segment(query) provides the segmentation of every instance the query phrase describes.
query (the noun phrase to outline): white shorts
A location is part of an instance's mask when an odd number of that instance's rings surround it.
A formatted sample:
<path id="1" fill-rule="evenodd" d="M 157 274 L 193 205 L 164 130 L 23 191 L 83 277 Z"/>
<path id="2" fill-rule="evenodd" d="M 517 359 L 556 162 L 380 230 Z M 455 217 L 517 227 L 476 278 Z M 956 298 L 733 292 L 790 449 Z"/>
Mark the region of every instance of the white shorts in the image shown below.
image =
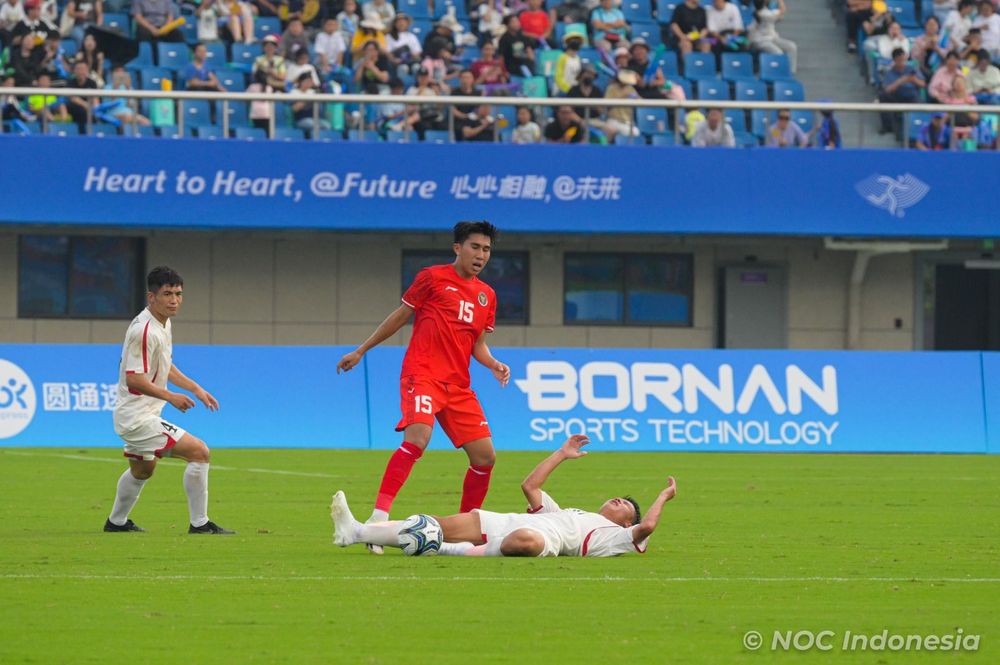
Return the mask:
<path id="1" fill-rule="evenodd" d="M 546 557 L 555 557 L 559 555 L 561 541 L 557 534 L 551 533 L 544 521 L 533 520 L 531 514 L 507 513 L 498 513 L 481 510 L 475 510 L 479 515 L 481 530 L 485 542 L 496 541 L 501 542 L 508 535 L 518 529 L 529 529 L 542 535 L 545 543 L 542 553 L 537 556 Z"/>
<path id="2" fill-rule="evenodd" d="M 157 417 L 153 417 L 143 422 L 137 427 L 120 436 L 125 443 L 124 450 L 125 457 L 147 461 L 172 455 L 171 450 L 187 432 L 185 430 L 167 421 Z"/>

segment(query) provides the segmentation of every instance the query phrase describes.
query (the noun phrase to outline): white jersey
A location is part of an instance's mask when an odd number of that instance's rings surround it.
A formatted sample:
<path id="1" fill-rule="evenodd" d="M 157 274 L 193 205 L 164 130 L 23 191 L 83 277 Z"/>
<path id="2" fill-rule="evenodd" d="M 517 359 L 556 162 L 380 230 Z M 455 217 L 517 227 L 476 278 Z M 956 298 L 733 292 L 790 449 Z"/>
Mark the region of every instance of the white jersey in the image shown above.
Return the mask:
<path id="1" fill-rule="evenodd" d="M 123 346 L 119 372 L 117 403 L 113 415 L 115 431 L 120 436 L 126 435 L 154 419 L 158 419 L 166 401 L 131 391 L 126 384 L 126 375 L 131 374 L 142 374 L 158 387 L 166 388 L 172 361 L 172 340 L 171 323 L 169 319 L 162 325 L 147 308 L 133 319 L 128 329 Z"/>
<path id="2" fill-rule="evenodd" d="M 547 493 L 542 492 L 542 505 L 530 508 L 527 513 L 494 513 L 479 510 L 481 526 L 487 540 L 501 539 L 518 528 L 529 528 L 544 535 L 545 547 L 541 556 L 562 556 L 607 557 L 632 552 L 645 553 L 647 539 L 636 545 L 633 541 L 633 533 L 635 526 L 624 528 L 599 514 L 573 508 L 563 509 Z"/>

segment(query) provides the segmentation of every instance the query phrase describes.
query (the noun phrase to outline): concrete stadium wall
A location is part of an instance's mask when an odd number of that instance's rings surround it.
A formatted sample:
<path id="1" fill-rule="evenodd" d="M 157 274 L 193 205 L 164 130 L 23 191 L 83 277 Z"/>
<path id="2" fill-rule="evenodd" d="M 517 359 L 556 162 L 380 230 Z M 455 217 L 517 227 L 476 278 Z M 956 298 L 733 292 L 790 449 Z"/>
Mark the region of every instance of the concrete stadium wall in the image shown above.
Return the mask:
<path id="1" fill-rule="evenodd" d="M 787 337 L 789 349 L 845 349 L 848 284 L 854 253 L 824 250 L 822 238 L 742 238 L 590 235 L 572 236 L 506 234 L 498 242 L 495 251 L 530 251 L 529 326 L 499 326 L 490 343 L 499 346 L 621 347 L 646 348 L 713 348 L 716 344 L 718 268 L 754 258 L 760 265 L 782 265 L 788 270 Z M 404 250 L 449 249 L 450 234 L 383 234 L 157 231 L 147 233 L 147 266 L 170 264 L 186 279 L 186 299 L 174 336 L 177 344 L 253 344 L 310 345 L 355 344 L 362 341 L 397 303 L 401 290 L 401 255 Z M 694 257 L 693 327 L 563 326 L 563 253 L 585 251 L 691 252 Z M 863 289 L 861 348 L 871 350 L 915 349 L 915 261 L 909 254 L 877 256 L 869 266 Z M 0 343 L 120 343 L 124 328 L 122 320 L 17 319 L 17 234 L 56 232 L 56 227 L 24 227 L 0 230 Z M 410 328 L 406 328 L 388 344 L 406 344 Z M 65 229 L 68 234 L 103 233 L 82 228 Z"/>

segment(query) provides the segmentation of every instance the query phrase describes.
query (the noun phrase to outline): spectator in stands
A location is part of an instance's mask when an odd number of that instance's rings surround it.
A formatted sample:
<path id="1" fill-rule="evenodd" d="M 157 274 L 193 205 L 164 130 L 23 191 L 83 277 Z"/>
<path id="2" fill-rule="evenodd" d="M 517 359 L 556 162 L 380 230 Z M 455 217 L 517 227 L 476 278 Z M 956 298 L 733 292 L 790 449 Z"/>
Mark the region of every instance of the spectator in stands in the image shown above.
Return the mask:
<path id="1" fill-rule="evenodd" d="M 564 144 L 579 143 L 583 140 L 584 130 L 572 108 L 566 105 L 557 107 L 554 120 L 547 125 L 544 130 L 544 136 L 547 143 L 560 143 Z"/>
<path id="2" fill-rule="evenodd" d="M 595 83 L 597 75 L 595 66 L 589 62 L 583 64 L 577 83 L 567 94 L 567 98 L 586 99 L 604 99 L 604 93 Z M 573 107 L 574 119 L 582 126 L 585 122 L 589 128 L 598 130 L 603 136 L 606 127 L 603 118 L 604 108 L 595 106 L 585 107 Z"/>
<path id="3" fill-rule="evenodd" d="M 649 45 L 643 37 L 637 37 L 632 43 L 629 50 L 630 56 L 627 67 L 638 75 L 638 80 L 635 87 L 640 97 L 648 99 L 660 99 L 665 97 L 663 89 L 667 82 L 658 63 L 654 62 L 650 59 L 650 52 Z"/>
<path id="4" fill-rule="evenodd" d="M 544 0 L 528 0 L 528 8 L 520 13 L 519 17 L 523 33 L 529 38 L 533 38 L 538 41 L 539 45 L 552 45 L 553 21 L 549 13 L 544 9 Z"/>
<path id="5" fill-rule="evenodd" d="M 385 26 L 377 16 L 368 16 L 361 19 L 358 29 L 354 32 L 350 47 L 352 58 L 357 59 L 361 56 L 364 49 L 369 42 L 375 42 L 379 50 L 385 54 L 387 51 L 387 42 L 384 34 Z"/>
<path id="6" fill-rule="evenodd" d="M 964 71 L 975 66 L 978 56 L 979 51 L 983 49 L 983 45 L 981 32 L 979 28 L 972 28 L 967 35 L 965 42 L 966 46 L 959 50 L 960 68 Z"/>
<path id="7" fill-rule="evenodd" d="M 0 8 L 0 50 L 7 46 L 12 44 L 14 27 L 25 18 L 24 10 L 20 0 L 4 0 Z"/>
<path id="8" fill-rule="evenodd" d="M 58 31 L 53 31 L 48 34 L 42 47 L 44 55 L 41 64 L 42 70 L 48 72 L 55 82 L 61 82 L 70 78 L 71 65 L 65 57 L 65 53 L 61 46 L 61 39 Z M 94 78 L 99 87 L 103 87 L 103 79 Z"/>
<path id="9" fill-rule="evenodd" d="M 893 52 L 898 48 L 903 49 L 908 56 L 910 52 L 910 40 L 903 34 L 902 27 L 898 22 L 893 22 L 889 27 L 887 33 L 873 38 L 873 49 L 879 58 L 886 60 L 891 60 Z"/>
<path id="10" fill-rule="evenodd" d="M 277 17 L 279 13 L 279 9 L 276 3 L 272 2 L 269 0 L 252 0 L 255 9 L 258 15 L 268 17 Z"/>
<path id="11" fill-rule="evenodd" d="M 821 115 L 823 119 L 817 131 L 817 146 L 824 149 L 838 149 L 842 147 L 842 137 L 838 121 L 834 117 L 832 110 L 821 110 Z"/>
<path id="12" fill-rule="evenodd" d="M 780 109 L 777 114 L 776 122 L 767 129 L 767 139 L 765 145 L 769 147 L 785 148 L 790 147 L 808 147 L 810 140 L 809 135 L 800 128 L 797 123 L 792 122 L 791 111 L 787 109 Z"/>
<path id="13" fill-rule="evenodd" d="M 380 51 L 375 41 L 369 41 L 364 47 L 361 55 L 356 62 L 354 76 L 355 85 L 358 90 L 366 94 L 381 94 L 389 91 L 390 73 L 390 65 L 386 55 Z"/>
<path id="14" fill-rule="evenodd" d="M 712 5 L 706 8 L 707 22 L 707 29 L 713 50 L 717 55 L 727 51 L 738 51 L 746 48 L 745 28 L 741 14 L 735 2 L 729 2 L 725 0 L 713 0 Z"/>
<path id="15" fill-rule="evenodd" d="M 956 105 L 977 104 L 977 98 L 970 92 L 966 78 L 962 75 L 954 76 L 952 87 L 947 96 L 939 100 L 945 104 Z"/>
<path id="16" fill-rule="evenodd" d="M 664 42 L 673 46 L 682 56 L 695 50 L 703 52 L 710 52 L 712 46 L 707 37 L 707 13 L 697 0 L 684 0 L 684 3 L 676 6 L 670 21 L 668 34 L 664 36 Z"/>
<path id="17" fill-rule="evenodd" d="M 442 51 L 446 50 L 452 54 L 457 53 L 456 34 L 463 32 L 464 28 L 452 14 L 446 14 L 434 24 L 434 30 L 429 33 L 425 39 L 423 46 L 424 55 L 433 59 L 440 59 Z"/>
<path id="18" fill-rule="evenodd" d="M 566 93 L 575 85 L 582 66 L 582 61 L 578 53 L 583 44 L 583 39 L 581 35 L 574 33 L 565 33 L 564 38 L 564 51 L 559 57 L 556 64 L 556 69 L 554 78 L 557 89 L 562 93 Z"/>
<path id="19" fill-rule="evenodd" d="M 347 44 L 344 39 L 343 33 L 339 30 L 339 25 L 337 19 L 329 16 L 324 22 L 322 31 L 317 34 L 314 45 L 316 56 L 316 62 L 323 77 L 326 78 L 337 72 L 343 67 L 345 54 L 347 50 Z"/>
<path id="20" fill-rule="evenodd" d="M 135 31 L 135 38 L 140 41 L 161 42 L 184 42 L 184 37 L 175 22 L 175 17 L 173 13 L 174 6 L 171 0 L 133 0 L 132 5 L 133 18 L 136 24 Z"/>
<path id="21" fill-rule="evenodd" d="M 441 130 L 446 128 L 447 124 L 441 105 L 411 105 L 407 107 L 408 118 L 406 124 L 416 130 L 422 141 L 427 130 Z M 416 83 L 407 90 L 406 95 L 435 97 L 447 94 L 445 86 L 431 77 L 429 70 L 421 66 L 418 70 L 416 77 Z"/>
<path id="22" fill-rule="evenodd" d="M 256 42 L 254 16 L 254 8 L 251 3 L 241 0 L 223 0 L 217 5 L 221 14 L 227 17 L 227 27 L 233 42 L 248 44 Z M 199 36 L 202 27 L 199 20 Z"/>
<path id="23" fill-rule="evenodd" d="M 224 13 L 232 14 L 230 12 L 226 12 L 221 0 L 202 0 L 196 8 L 195 13 L 197 20 L 197 38 L 199 42 L 204 43 L 216 42 L 220 40 L 218 29 L 219 17 Z"/>
<path id="24" fill-rule="evenodd" d="M 871 17 L 862 23 L 862 30 L 865 36 L 864 48 L 866 52 L 874 49 L 871 40 L 874 38 L 887 33 L 890 25 L 894 22 L 894 15 L 889 11 L 886 0 L 873 0 Z"/>
<path id="25" fill-rule="evenodd" d="M 331 128 L 329 121 L 323 117 L 321 112 L 316 118 L 315 103 L 306 101 L 296 101 L 291 104 L 291 109 L 295 126 L 300 129 L 310 131 L 317 130 L 327 130 Z M 315 84 L 312 74 L 308 72 L 302 72 L 296 80 L 296 92 L 301 94 L 312 95 L 316 93 Z"/>
<path id="26" fill-rule="evenodd" d="M 883 103 L 918 103 L 921 99 L 921 89 L 927 87 L 923 75 L 908 63 L 906 53 L 901 47 L 892 52 L 893 65 L 882 74 L 882 88 L 879 94 L 879 101 Z M 881 124 L 879 134 L 894 132 L 900 141 L 902 136 L 901 113 L 880 113 Z"/>
<path id="27" fill-rule="evenodd" d="M 477 26 L 478 34 L 482 36 L 492 35 L 502 28 L 503 24 L 503 18 L 508 14 L 508 10 L 502 0 L 475 0 L 476 7 L 473 13 L 473 17 L 478 19 Z"/>
<path id="28" fill-rule="evenodd" d="M 362 5 L 362 16 L 366 18 L 371 17 L 377 17 L 382 24 L 387 26 L 392 25 L 396 15 L 395 7 L 386 0 L 370 0 Z"/>
<path id="29" fill-rule="evenodd" d="M 464 118 L 456 121 L 456 132 L 458 141 L 481 142 L 490 142 L 494 140 L 496 130 L 495 119 L 490 113 L 490 104 L 481 104 Z"/>
<path id="30" fill-rule="evenodd" d="M 36 115 L 23 109 L 19 98 L 13 95 L 7 94 L 0 94 L 0 120 L 4 123 L 27 123 L 36 121 Z M 14 78 L 12 74 L 4 74 L 0 79 L 0 88 L 10 88 L 15 86 Z"/>
<path id="31" fill-rule="evenodd" d="M 944 65 L 938 68 L 931 79 L 928 90 L 929 94 L 933 101 L 941 102 L 949 96 L 953 87 L 954 77 L 962 75 L 959 66 L 960 61 L 959 54 L 955 51 L 951 51 L 947 55 L 944 61 Z"/>
<path id="32" fill-rule="evenodd" d="M 990 62 L 989 54 L 985 51 L 981 51 L 977 59 L 976 66 L 969 73 L 967 77 L 970 90 L 975 94 L 976 98 L 980 104 L 994 105 L 1000 103 L 1000 70 Z"/>
<path id="33" fill-rule="evenodd" d="M 274 103 L 269 101 L 254 101 L 250 103 L 249 117 L 253 126 L 269 132 L 271 120 L 275 110 Z M 279 91 L 284 92 L 284 78 L 279 89 L 271 84 L 271 79 L 264 69 L 256 69 L 253 73 L 253 81 L 247 89 L 247 93 L 265 93 L 269 94 Z"/>
<path id="34" fill-rule="evenodd" d="M 996 58 L 1000 57 L 1000 15 L 997 14 L 996 8 L 991 0 L 981 0 L 978 6 L 978 15 L 972 26 L 980 29 L 982 36 L 982 46 L 989 54 L 992 58 Z"/>
<path id="35" fill-rule="evenodd" d="M 696 125 L 690 144 L 695 147 L 735 147 L 735 135 L 730 125 L 725 120 L 720 108 L 709 108 L 706 119 Z"/>
<path id="36" fill-rule="evenodd" d="M 460 73 L 458 86 L 450 93 L 455 96 L 479 96 L 479 92 L 475 89 L 475 78 L 473 72 L 468 69 L 463 69 Z M 477 108 L 477 104 L 458 104 L 450 106 L 450 112 L 454 120 L 456 139 L 460 141 L 461 133 L 460 122 L 466 120 L 470 115 L 474 115 Z"/>
<path id="37" fill-rule="evenodd" d="M 27 102 L 27 111 L 48 123 L 59 122 L 67 122 L 71 121 L 66 105 L 66 98 L 51 95 L 29 95 Z M 43 72 L 38 77 L 34 87 L 41 88 L 51 88 L 53 83 L 48 73 Z"/>
<path id="38" fill-rule="evenodd" d="M 619 134 L 635 137 L 640 133 L 635 120 L 634 108 L 618 106 L 609 106 L 605 126 L 609 141 L 613 141 L 614 137 Z M 615 100 L 626 99 L 638 99 L 639 95 L 634 86 L 638 81 L 638 75 L 630 69 L 622 68 L 609 83 L 605 92 L 605 99 Z"/>
<path id="39" fill-rule="evenodd" d="M 609 50 L 615 47 L 627 45 L 629 26 L 620 7 L 615 5 L 614 0 L 601 0 L 600 5 L 592 11 L 590 20 L 594 43 L 597 47 Z"/>
<path id="40" fill-rule="evenodd" d="M 414 33 L 410 31 L 412 20 L 410 16 L 403 12 L 398 12 L 393 20 L 391 30 L 386 34 L 387 54 L 390 62 L 396 69 L 397 76 L 410 73 L 418 68 L 423 51 L 418 39 Z"/>
<path id="41" fill-rule="evenodd" d="M 953 44 L 948 36 L 941 36 L 940 31 L 940 20 L 934 16 L 930 16 L 925 22 L 924 33 L 913 40 L 910 52 L 910 57 L 918 62 L 925 78 L 929 78 L 938 63 L 944 59 L 952 48 Z"/>
<path id="42" fill-rule="evenodd" d="M 849 53 L 854 53 L 857 49 L 857 37 L 858 33 L 862 28 L 863 24 L 871 18 L 873 14 L 873 0 L 847 0 L 845 15 L 845 19 L 847 38 L 847 49 Z"/>
<path id="43" fill-rule="evenodd" d="M 960 48 L 965 46 L 965 41 L 969 31 L 973 26 L 973 14 L 976 8 L 976 0 L 960 0 L 957 9 L 951 11 L 945 20 L 943 29 L 949 36 L 954 43 Z"/>
<path id="44" fill-rule="evenodd" d="M 279 40 L 275 35 L 268 35 L 263 38 L 263 54 L 255 59 L 251 73 L 255 74 L 260 71 L 266 75 L 268 85 L 276 90 L 284 91 L 286 86 L 286 64 L 284 58 L 278 54 Z"/>
<path id="45" fill-rule="evenodd" d="M 797 46 L 795 42 L 781 37 L 776 29 L 776 23 L 783 18 L 786 11 L 784 0 L 778 0 L 777 8 L 773 9 L 769 7 L 768 0 L 754 0 L 754 21 L 750 28 L 749 39 L 752 48 L 761 52 L 775 54 L 787 54 L 793 75 L 797 70 Z"/>
<path id="46" fill-rule="evenodd" d="M 474 62 L 471 66 L 477 85 L 500 85 L 508 83 L 510 79 L 504 60 L 496 56 L 496 48 L 492 41 L 486 41 L 481 48 L 480 58 Z"/>
<path id="47" fill-rule="evenodd" d="M 40 45 L 36 45 L 34 37 L 32 36 L 26 39 L 22 39 L 18 45 L 10 49 L 10 58 L 9 65 L 13 73 L 17 87 L 31 86 L 43 70 L 42 64 L 46 55 L 45 48 Z"/>
<path id="48" fill-rule="evenodd" d="M 289 82 L 295 81 L 298 88 L 297 82 L 303 73 L 307 73 L 312 77 L 313 81 L 312 90 L 314 91 L 320 88 L 322 84 L 320 77 L 316 69 L 309 60 L 309 52 L 305 47 L 300 47 L 293 51 L 291 61 L 287 66 L 286 75 L 286 80 Z"/>
<path id="49" fill-rule="evenodd" d="M 11 47 L 19 45 L 26 36 L 31 36 L 38 45 L 44 41 L 49 34 L 55 30 L 54 26 L 43 18 L 41 14 L 41 0 L 25 0 L 24 5 L 25 16 L 14 27 L 11 32 Z"/>
<path id="50" fill-rule="evenodd" d="M 943 24 L 949 13 L 957 8 L 958 4 L 958 0 L 933 0 L 931 8 L 934 16 L 938 19 L 939 23 Z"/>
<path id="51" fill-rule="evenodd" d="M 931 151 L 946 150 L 950 148 L 951 142 L 951 128 L 948 122 L 948 114 L 941 112 L 933 114 L 931 122 L 924 125 L 916 139 L 915 146 L 918 150 Z"/>
<path id="52" fill-rule="evenodd" d="M 91 26 L 101 26 L 103 22 L 103 0 L 71 0 L 66 4 L 65 12 L 72 24 L 72 28 L 69 35 L 78 45 L 82 42 L 86 33 L 86 29 Z"/>
<path id="53" fill-rule="evenodd" d="M 378 105 L 378 115 L 376 121 L 376 129 L 383 134 L 388 131 L 402 131 L 408 127 L 406 123 L 407 117 L 405 104 L 393 102 Z M 404 95 L 404 85 L 401 79 L 395 78 L 390 81 L 390 95 Z"/>
<path id="54" fill-rule="evenodd" d="M 525 106 L 517 107 L 517 125 L 513 131 L 512 136 L 512 142 L 516 144 L 521 144 L 536 143 L 540 142 L 542 134 L 541 129 L 535 121 L 533 112 L 530 107 Z"/>
<path id="55" fill-rule="evenodd" d="M 69 91 L 67 109 L 73 120 L 77 125 L 80 134 L 85 134 L 89 116 L 93 123 L 94 110 L 100 103 L 100 97 L 84 97 L 72 95 L 72 91 Z M 74 64 L 73 77 L 67 84 L 67 88 L 78 90 L 96 90 L 97 86 L 91 78 L 88 65 L 83 61 L 78 61 Z"/>
<path id="56" fill-rule="evenodd" d="M 126 125 L 135 124 L 141 126 L 150 126 L 150 120 L 136 111 L 134 106 L 137 100 L 130 100 L 123 98 L 114 98 L 108 101 L 112 106 L 105 105 L 104 113 L 114 118 L 119 124 Z M 105 88 L 110 91 L 132 90 L 133 86 L 131 76 L 124 66 L 119 64 L 113 67 L 111 73 L 111 81 Z"/>
<path id="57" fill-rule="evenodd" d="M 343 8 L 336 16 L 339 28 L 347 45 L 352 44 L 354 34 L 359 28 L 361 19 L 359 15 L 356 0 L 344 0 L 343 4 Z"/>
<path id="58" fill-rule="evenodd" d="M 203 43 L 197 43 L 194 48 L 191 61 L 185 69 L 182 76 L 188 90 L 197 91 L 204 91 L 225 92 L 226 89 L 219 80 L 212 66 L 206 62 L 207 48 Z"/>
<path id="59" fill-rule="evenodd" d="M 308 50 L 309 43 L 309 39 L 305 31 L 305 27 L 301 18 L 293 18 L 288 21 L 287 26 L 280 39 L 281 49 L 281 55 L 287 60 L 291 60 L 293 53 L 301 48 Z"/>
<path id="60" fill-rule="evenodd" d="M 513 14 L 504 18 L 505 28 L 505 33 L 500 37 L 498 46 L 499 52 L 505 63 L 506 69 L 513 75 L 517 76 L 530 75 L 534 72 L 535 58 L 534 46 L 522 33 L 519 18 Z"/>

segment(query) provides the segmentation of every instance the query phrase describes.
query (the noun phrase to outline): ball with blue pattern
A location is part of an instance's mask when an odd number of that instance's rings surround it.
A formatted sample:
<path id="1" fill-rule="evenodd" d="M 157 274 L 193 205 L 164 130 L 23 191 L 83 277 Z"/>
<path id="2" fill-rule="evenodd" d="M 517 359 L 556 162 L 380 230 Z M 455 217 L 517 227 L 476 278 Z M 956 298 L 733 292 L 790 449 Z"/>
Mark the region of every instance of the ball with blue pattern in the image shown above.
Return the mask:
<path id="1" fill-rule="evenodd" d="M 437 554 L 443 541 L 443 534 L 440 524 L 430 515 L 418 514 L 409 517 L 403 522 L 398 533 L 401 546 L 405 555 L 410 556 L 428 556 Z"/>

